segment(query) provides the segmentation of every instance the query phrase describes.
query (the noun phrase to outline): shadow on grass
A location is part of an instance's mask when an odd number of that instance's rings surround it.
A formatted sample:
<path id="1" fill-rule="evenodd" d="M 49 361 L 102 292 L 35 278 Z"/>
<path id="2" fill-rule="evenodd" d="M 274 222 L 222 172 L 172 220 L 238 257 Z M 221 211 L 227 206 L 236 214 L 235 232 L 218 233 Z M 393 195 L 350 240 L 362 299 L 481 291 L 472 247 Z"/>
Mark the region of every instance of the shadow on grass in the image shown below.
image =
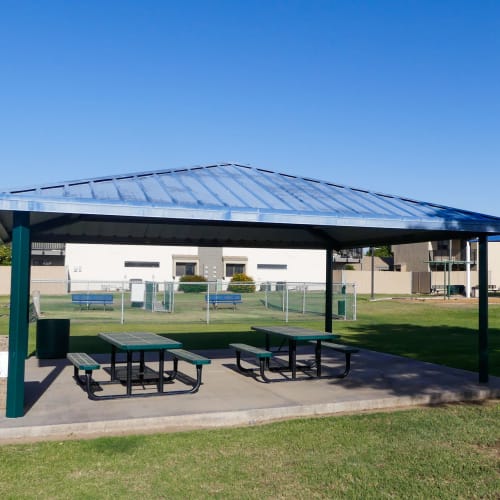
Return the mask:
<path id="1" fill-rule="evenodd" d="M 379 352 L 394 354 L 420 360 L 472 371 L 477 371 L 478 363 L 478 330 L 468 328 L 444 325 L 434 326 L 417 326 L 413 324 L 398 323 L 400 324 L 380 324 L 368 325 L 349 324 L 342 333 L 343 342 Z M 489 359 L 490 371 L 492 375 L 500 376 L 500 329 L 489 329 Z"/>

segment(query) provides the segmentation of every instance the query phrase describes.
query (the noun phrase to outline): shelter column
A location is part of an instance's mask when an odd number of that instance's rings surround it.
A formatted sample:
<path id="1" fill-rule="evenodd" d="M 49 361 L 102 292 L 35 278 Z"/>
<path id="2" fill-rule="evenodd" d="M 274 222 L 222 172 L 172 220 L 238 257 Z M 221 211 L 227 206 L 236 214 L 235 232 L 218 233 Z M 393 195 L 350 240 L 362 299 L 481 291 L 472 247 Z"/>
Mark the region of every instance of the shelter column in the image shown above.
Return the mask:
<path id="1" fill-rule="evenodd" d="M 479 383 L 487 383 L 489 379 L 488 368 L 488 242 L 486 234 L 479 237 L 479 321 L 478 344 L 478 355 Z"/>
<path id="2" fill-rule="evenodd" d="M 13 212 L 12 251 L 11 286 L 9 329 L 9 355 L 7 389 L 6 412 L 6 417 L 20 417 L 24 415 L 25 375 L 25 360 L 27 355 L 28 341 L 29 313 L 30 269 L 31 236 L 29 225 L 30 216 L 29 212 Z"/>
<path id="3" fill-rule="evenodd" d="M 325 281 L 326 285 L 325 298 L 325 332 L 333 332 L 333 321 L 332 323 L 333 306 L 333 249 L 329 248 L 326 252 L 326 274 Z"/>

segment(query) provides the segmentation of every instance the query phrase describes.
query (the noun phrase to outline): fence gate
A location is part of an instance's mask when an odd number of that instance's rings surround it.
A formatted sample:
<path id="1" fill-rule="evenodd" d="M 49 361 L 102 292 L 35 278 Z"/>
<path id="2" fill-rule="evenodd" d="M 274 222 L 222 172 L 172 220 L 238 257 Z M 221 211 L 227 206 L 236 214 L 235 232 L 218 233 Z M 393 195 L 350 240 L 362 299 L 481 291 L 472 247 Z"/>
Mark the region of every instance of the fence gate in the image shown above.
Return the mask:
<path id="1" fill-rule="evenodd" d="M 431 293 L 431 272 L 425 272 L 412 272 L 412 282 L 411 288 L 412 294 L 427 293 Z"/>

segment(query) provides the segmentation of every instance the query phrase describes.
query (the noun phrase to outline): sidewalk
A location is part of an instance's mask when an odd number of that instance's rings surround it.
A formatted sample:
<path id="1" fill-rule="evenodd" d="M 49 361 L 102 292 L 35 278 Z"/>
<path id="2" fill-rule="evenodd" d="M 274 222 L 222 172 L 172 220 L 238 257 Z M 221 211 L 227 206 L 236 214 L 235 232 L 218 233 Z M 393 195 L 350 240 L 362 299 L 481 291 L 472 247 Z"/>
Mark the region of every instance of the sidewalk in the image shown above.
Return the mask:
<path id="1" fill-rule="evenodd" d="M 212 359 L 212 364 L 203 368 L 203 384 L 198 393 L 145 398 L 91 401 L 73 379 L 73 367 L 65 360 L 39 360 L 33 357 L 26 361 L 26 415 L 19 419 L 0 417 L 0 442 L 9 442 L 154 432 L 158 432 L 255 424 L 286 418 L 302 417 L 453 402 L 500 398 L 500 378 L 491 376 L 489 385 L 478 385 L 476 373 L 450 368 L 391 355 L 364 350 L 353 356 L 351 372 L 346 379 L 329 378 L 313 379 L 300 372 L 296 381 L 290 381 L 277 374 L 271 374 L 273 382 L 266 384 L 237 371 L 233 350 L 212 350 L 201 353 Z M 343 372 L 344 356 L 325 350 L 323 374 L 336 374 Z M 182 362 L 180 369 L 193 376 L 194 371 L 191 365 Z M 107 375 L 103 369 L 95 377 L 103 381 Z M 106 364 L 107 356 L 95 356 L 97 360 Z M 311 359 L 311 355 L 302 352 L 298 357 Z M 182 382 L 175 382 L 174 389 L 183 388 Z"/>

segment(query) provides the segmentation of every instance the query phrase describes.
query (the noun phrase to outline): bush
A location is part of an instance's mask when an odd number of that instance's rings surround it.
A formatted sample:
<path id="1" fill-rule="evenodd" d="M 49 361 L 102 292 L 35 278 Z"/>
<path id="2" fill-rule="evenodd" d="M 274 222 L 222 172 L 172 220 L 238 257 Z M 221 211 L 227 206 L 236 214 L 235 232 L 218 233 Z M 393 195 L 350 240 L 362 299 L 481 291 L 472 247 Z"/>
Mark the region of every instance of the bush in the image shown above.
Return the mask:
<path id="1" fill-rule="evenodd" d="M 185 275 L 180 278 L 179 291 L 186 293 L 199 293 L 207 291 L 207 286 L 202 283 L 207 282 L 206 278 L 202 276 L 196 275 Z"/>
<path id="2" fill-rule="evenodd" d="M 253 278 L 250 277 L 243 273 L 237 273 L 239 274 L 234 274 L 228 286 L 228 291 L 239 293 L 246 293 L 255 292 L 255 286 Z M 248 284 L 244 284 L 244 282 L 249 282 Z"/>

